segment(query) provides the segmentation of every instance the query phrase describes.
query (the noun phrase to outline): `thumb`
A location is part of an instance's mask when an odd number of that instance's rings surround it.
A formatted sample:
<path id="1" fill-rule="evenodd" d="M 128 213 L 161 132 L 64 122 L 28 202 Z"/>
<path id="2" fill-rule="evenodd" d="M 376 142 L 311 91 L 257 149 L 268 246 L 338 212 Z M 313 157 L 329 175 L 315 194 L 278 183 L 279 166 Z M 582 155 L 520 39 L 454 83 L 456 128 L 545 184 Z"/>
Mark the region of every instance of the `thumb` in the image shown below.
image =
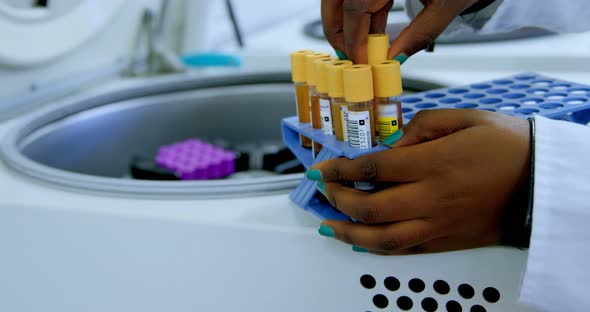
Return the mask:
<path id="1" fill-rule="evenodd" d="M 435 110 L 423 110 L 418 112 L 412 119 L 408 125 L 403 128 L 403 136 L 398 140 L 389 146 L 394 148 L 417 144 L 431 141 L 474 126 L 476 123 L 476 117 L 473 110 L 451 109 L 439 109 Z M 396 135 L 395 132 L 392 136 Z"/>
<path id="2" fill-rule="evenodd" d="M 399 35 L 392 43 L 389 52 L 389 59 L 395 59 L 402 63 L 409 57 L 430 45 L 448 26 L 453 20 L 460 13 L 474 1 L 460 0 L 458 1 L 428 1 L 425 7 L 403 31 Z"/>

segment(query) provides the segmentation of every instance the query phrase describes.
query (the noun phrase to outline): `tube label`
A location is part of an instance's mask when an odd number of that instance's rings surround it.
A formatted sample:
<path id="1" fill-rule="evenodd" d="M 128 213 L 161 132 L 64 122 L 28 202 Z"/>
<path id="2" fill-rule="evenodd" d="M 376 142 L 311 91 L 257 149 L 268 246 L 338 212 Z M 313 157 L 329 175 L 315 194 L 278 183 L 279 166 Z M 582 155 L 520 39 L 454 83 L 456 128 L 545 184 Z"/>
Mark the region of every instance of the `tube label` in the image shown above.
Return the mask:
<path id="1" fill-rule="evenodd" d="M 371 139 L 371 128 L 370 113 L 367 111 L 355 112 L 357 111 L 349 111 L 348 116 L 348 138 L 351 146 L 354 148 L 366 149 L 371 148 L 372 144 Z"/>
<path id="2" fill-rule="evenodd" d="M 322 130 L 324 135 L 333 135 L 334 131 L 332 121 L 332 119 L 330 101 L 324 99 L 320 99 L 320 115 L 322 120 L 321 125 L 322 123 Z"/>
<path id="3" fill-rule="evenodd" d="M 348 134 L 348 106 L 345 104 L 344 104 L 340 106 L 341 118 L 342 127 L 343 132 L 344 142 L 348 142 L 349 141 Z"/>
<path id="4" fill-rule="evenodd" d="M 380 141 L 382 142 L 389 136 L 395 132 L 399 129 L 399 113 L 397 105 L 378 105 L 378 115 L 377 124 L 379 136 Z"/>

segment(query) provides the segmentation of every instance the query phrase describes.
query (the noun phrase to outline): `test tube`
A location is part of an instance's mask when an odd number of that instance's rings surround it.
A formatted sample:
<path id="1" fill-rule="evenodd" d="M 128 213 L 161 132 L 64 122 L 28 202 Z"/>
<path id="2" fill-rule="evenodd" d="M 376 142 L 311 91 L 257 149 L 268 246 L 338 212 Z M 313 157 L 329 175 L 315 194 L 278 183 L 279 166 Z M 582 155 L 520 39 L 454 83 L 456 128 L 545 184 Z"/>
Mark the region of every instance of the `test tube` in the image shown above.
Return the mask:
<path id="1" fill-rule="evenodd" d="M 372 66 L 380 63 L 387 60 L 388 53 L 389 49 L 389 36 L 386 34 L 371 34 L 368 36 L 367 47 L 367 56 L 368 64 Z M 377 116 L 378 112 L 377 110 L 378 106 L 375 102 L 374 107 L 374 115 Z M 374 130 L 376 136 L 379 136 L 379 127 L 376 126 Z"/>
<path id="2" fill-rule="evenodd" d="M 306 68 L 305 63 L 306 59 L 305 56 L 314 52 L 310 50 L 300 50 L 290 54 L 292 80 L 295 86 L 297 113 L 298 119 L 300 123 L 310 123 L 310 110 L 309 87 L 306 81 Z M 300 140 L 301 146 L 308 148 L 312 148 L 312 140 L 302 135 L 300 135 Z"/>
<path id="3" fill-rule="evenodd" d="M 389 49 L 389 36 L 386 34 L 371 34 L 368 36 L 367 49 L 367 59 L 369 65 L 373 65 L 381 62 L 387 60 L 388 53 Z"/>
<path id="4" fill-rule="evenodd" d="M 314 61 L 320 59 L 331 59 L 329 54 L 325 53 L 314 53 L 306 55 L 306 81 L 309 86 L 310 96 L 310 115 L 311 120 L 312 128 L 317 129 L 321 129 L 321 121 L 319 103 L 319 97 L 316 88 L 317 84 L 316 79 L 316 70 Z M 314 158 L 318 155 L 322 147 L 320 143 L 312 142 L 312 154 Z"/>
<path id="5" fill-rule="evenodd" d="M 320 119 L 321 123 L 322 133 L 327 136 L 334 135 L 334 128 L 332 122 L 332 117 L 330 101 L 327 74 L 327 66 L 335 61 L 330 58 L 324 58 L 313 61 L 315 62 L 316 76 L 316 80 L 317 84 L 316 89 L 319 99 Z"/>
<path id="6" fill-rule="evenodd" d="M 368 149 L 376 145 L 378 139 L 375 133 L 374 99 L 373 80 L 371 66 L 367 65 L 354 65 L 343 70 L 344 86 L 345 99 L 348 105 L 348 135 L 349 143 L 353 148 Z M 369 182 L 355 182 L 354 185 L 356 189 L 363 191 L 370 191 L 374 189 L 374 185 Z"/>
<path id="7" fill-rule="evenodd" d="M 344 88 L 345 99 L 348 106 L 348 137 L 349 143 L 353 148 L 368 149 L 376 145 L 378 139 L 375 133 L 375 120 L 373 104 L 374 97 L 372 69 L 370 65 L 353 65 L 343 70 Z"/>
<path id="8" fill-rule="evenodd" d="M 390 135 L 399 129 L 403 125 L 402 114 L 402 104 L 401 100 L 402 90 L 402 84 L 400 62 L 391 59 L 390 61 L 384 61 L 378 64 L 373 65 L 374 90 L 375 98 L 375 103 L 377 107 L 377 124 L 379 135 L 379 140 L 382 142 Z"/>
<path id="9" fill-rule="evenodd" d="M 328 94 L 331 99 L 331 109 L 333 129 L 337 139 L 344 142 L 348 142 L 348 137 L 347 133 L 348 125 L 347 127 L 348 119 L 348 107 L 344 97 L 343 69 L 352 66 L 352 62 L 345 60 L 343 61 L 334 61 L 330 64 L 326 65 L 328 78 Z"/>

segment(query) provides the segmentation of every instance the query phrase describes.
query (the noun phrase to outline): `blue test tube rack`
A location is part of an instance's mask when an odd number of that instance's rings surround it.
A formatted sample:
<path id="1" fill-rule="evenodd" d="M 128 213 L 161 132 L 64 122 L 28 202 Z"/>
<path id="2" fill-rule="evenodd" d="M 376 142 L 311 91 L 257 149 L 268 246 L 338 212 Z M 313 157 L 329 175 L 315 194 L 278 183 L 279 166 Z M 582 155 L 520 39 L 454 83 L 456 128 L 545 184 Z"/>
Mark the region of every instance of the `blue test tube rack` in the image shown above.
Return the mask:
<path id="1" fill-rule="evenodd" d="M 556 79 L 532 73 L 527 73 L 506 78 L 468 85 L 468 86 L 440 89 L 404 96 L 402 100 L 404 123 L 408 123 L 417 112 L 424 109 L 459 108 L 479 109 L 503 113 L 523 118 L 528 118 L 536 114 L 553 119 L 560 119 L 583 124 L 590 123 L 590 86 Z M 325 136 L 320 129 L 312 129 L 310 124 L 299 123 L 297 116 L 282 119 L 282 134 L 284 142 L 307 170 L 315 163 L 338 157 L 354 159 L 364 155 L 385 150 L 387 147 L 380 145 L 367 150 L 354 149 L 347 143 L 336 140 L 335 136 Z M 295 190 L 290 193 L 290 199 L 298 205 L 322 219 L 343 220 L 351 220 L 347 217 L 318 196 L 323 196 L 317 190 L 317 183 L 304 178 Z M 301 134 L 324 146 L 318 156 L 313 160 L 311 149 L 300 147 L 299 134 Z"/>

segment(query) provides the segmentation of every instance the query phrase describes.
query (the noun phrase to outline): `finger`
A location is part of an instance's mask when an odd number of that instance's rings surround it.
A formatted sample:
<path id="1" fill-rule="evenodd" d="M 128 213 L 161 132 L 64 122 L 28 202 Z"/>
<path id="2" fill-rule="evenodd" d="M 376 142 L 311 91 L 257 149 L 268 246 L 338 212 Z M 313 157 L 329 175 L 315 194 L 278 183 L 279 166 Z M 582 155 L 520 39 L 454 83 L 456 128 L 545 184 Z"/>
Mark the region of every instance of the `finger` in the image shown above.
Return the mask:
<path id="1" fill-rule="evenodd" d="M 488 246 L 497 245 L 496 241 L 475 239 L 471 240 L 457 237 L 442 237 L 425 242 L 425 243 L 410 247 L 410 248 L 387 252 L 370 250 L 369 252 L 378 255 L 390 256 L 407 255 L 431 253 L 448 252 L 485 247 Z"/>
<path id="2" fill-rule="evenodd" d="M 436 1 L 429 1 L 424 8 L 414 19 L 400 34 L 392 43 L 389 53 L 389 58 L 395 58 L 402 61 L 433 43 L 436 38 L 444 31 L 456 16 L 467 6 L 466 1 L 440 1 L 440 3 Z M 402 56 L 403 60 L 398 58 Z"/>
<path id="3" fill-rule="evenodd" d="M 386 29 L 389 12 L 394 2 L 389 0 L 381 9 L 374 13 L 371 17 L 370 30 L 370 34 L 379 34 L 386 33 Z"/>
<path id="4" fill-rule="evenodd" d="M 345 53 L 347 57 L 357 64 L 367 64 L 367 44 L 371 21 L 371 14 L 369 11 L 370 1 L 344 0 L 343 5 L 343 20 L 344 42 Z"/>
<path id="5" fill-rule="evenodd" d="M 422 143 L 434 140 L 471 127 L 475 125 L 479 119 L 477 112 L 472 110 L 452 109 L 440 109 L 436 110 L 423 110 L 418 112 L 412 119 L 408 125 L 403 128 L 403 136 L 390 147 L 400 147 Z"/>
<path id="6" fill-rule="evenodd" d="M 343 0 L 322 0 L 321 5 L 321 11 L 322 23 L 325 36 L 328 41 L 333 48 L 340 51 L 344 51 L 344 42 L 343 21 L 343 17 L 342 8 Z"/>
<path id="7" fill-rule="evenodd" d="M 416 181 L 426 176 L 430 172 L 435 154 L 434 148 L 428 144 L 420 144 L 396 149 L 379 152 L 363 156 L 352 160 L 344 158 L 335 158 L 313 165 L 312 169 L 320 171 L 321 179 L 325 182 L 358 181 L 381 182 L 396 182 L 403 183 Z"/>
<path id="8" fill-rule="evenodd" d="M 331 220 L 323 222 L 323 225 L 330 227 L 333 231 L 335 238 L 343 242 L 370 250 L 380 252 L 392 252 L 409 248 L 423 243 L 436 238 L 434 232 L 434 228 L 430 221 L 422 219 L 414 219 L 397 223 L 384 225 L 365 225 L 367 224 Z"/>
<path id="9" fill-rule="evenodd" d="M 372 194 L 341 185 L 337 183 L 329 183 L 325 185 L 325 192 L 326 196 L 332 205 L 341 212 L 355 220 L 367 224 L 379 224 L 395 222 L 426 217 L 430 209 L 435 204 L 427 195 L 428 193 L 421 183 L 411 183 L 395 186 Z"/>

